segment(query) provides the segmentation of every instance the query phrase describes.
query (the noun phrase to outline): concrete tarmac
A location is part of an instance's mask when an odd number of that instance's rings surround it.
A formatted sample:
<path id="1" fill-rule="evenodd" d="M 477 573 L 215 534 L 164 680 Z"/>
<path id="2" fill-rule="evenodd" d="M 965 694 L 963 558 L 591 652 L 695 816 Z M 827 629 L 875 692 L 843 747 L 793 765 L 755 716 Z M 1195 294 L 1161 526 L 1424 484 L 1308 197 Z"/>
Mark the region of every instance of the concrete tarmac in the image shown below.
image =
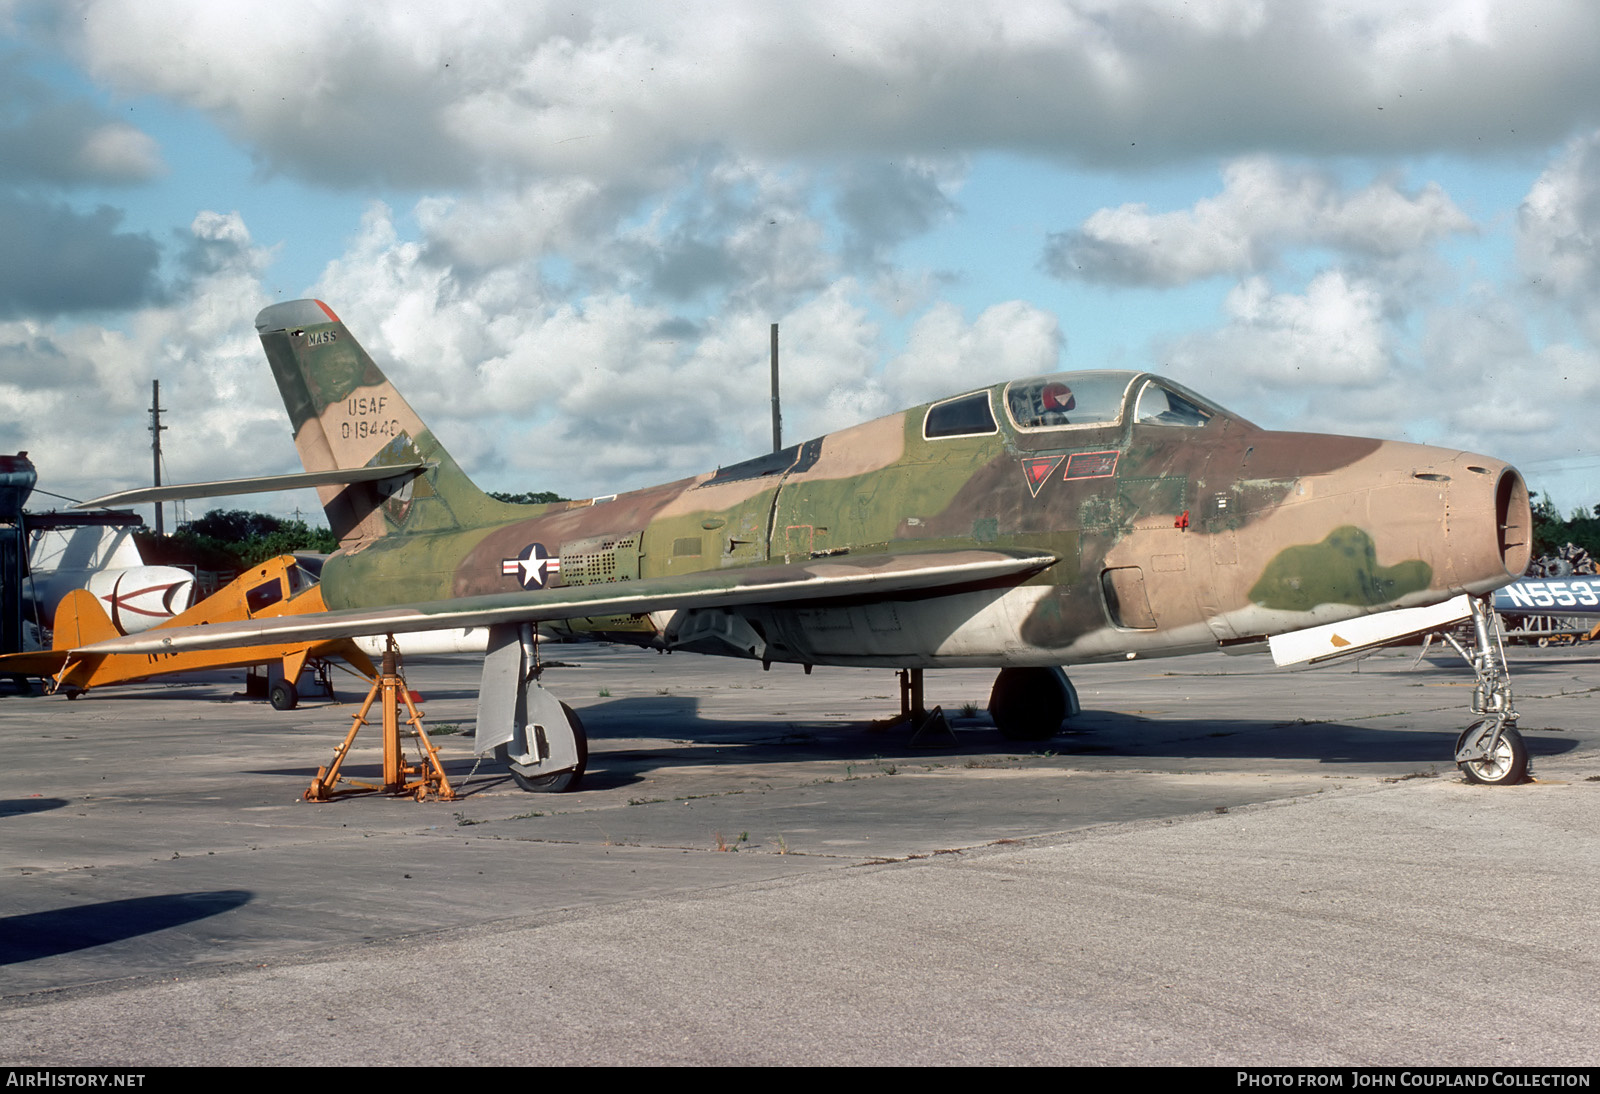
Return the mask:
<path id="1" fill-rule="evenodd" d="M 0 1063 L 19 1065 L 438 1063 L 889 1063 L 1597 1065 L 1600 881 L 1600 660 L 1583 648 L 1511 651 L 1535 781 L 1510 789 L 1466 785 L 1449 761 L 1472 688 L 1464 666 L 1404 649 L 1317 671 L 1277 671 L 1265 657 L 1206 656 L 1072 668 L 1085 711 L 1055 740 L 1033 748 L 1005 743 L 983 714 L 991 670 L 929 672 L 926 698 L 954 716 L 949 747 L 911 747 L 906 729 L 873 724 L 898 708 L 892 672 L 796 668 L 582 645 L 558 647 L 545 683 L 578 710 L 590 733 L 590 773 L 575 794 L 528 795 L 470 752 L 478 667 L 475 659 L 417 661 L 407 669 L 461 798 L 425 804 L 367 796 L 311 805 L 298 796 L 348 727 L 360 689 L 346 677 L 339 704 L 308 700 L 291 713 L 232 697 L 243 678 L 225 674 L 61 697 L 0 699 Z M 351 774 L 374 777 L 379 755 L 375 732 L 357 740 Z"/>

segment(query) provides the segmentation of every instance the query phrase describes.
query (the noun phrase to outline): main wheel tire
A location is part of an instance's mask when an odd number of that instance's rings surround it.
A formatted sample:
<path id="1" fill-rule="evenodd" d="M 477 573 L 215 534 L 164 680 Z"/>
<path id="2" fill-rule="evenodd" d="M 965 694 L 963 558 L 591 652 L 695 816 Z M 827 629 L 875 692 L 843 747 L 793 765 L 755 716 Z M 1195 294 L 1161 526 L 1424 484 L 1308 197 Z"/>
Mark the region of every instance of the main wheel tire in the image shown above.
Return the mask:
<path id="1" fill-rule="evenodd" d="M 1067 701 L 1054 671 L 1047 668 L 1005 668 L 998 673 L 992 690 L 988 708 L 997 728 L 1006 739 L 1017 741 L 1044 741 L 1055 735 L 1069 712 Z"/>
<path id="2" fill-rule="evenodd" d="M 535 793 L 559 793 L 576 789 L 586 769 L 588 754 L 587 736 L 581 721 L 571 707 L 565 703 L 560 703 L 561 707 L 573 732 L 578 758 L 577 766 L 554 774 L 529 776 L 520 772 L 515 764 L 508 765 L 514 783 L 523 791 Z"/>
<path id="3" fill-rule="evenodd" d="M 294 683 L 284 680 L 272 684 L 269 690 L 268 698 L 271 705 L 275 710 L 284 711 L 296 709 L 298 702 L 298 693 Z"/>
<path id="4" fill-rule="evenodd" d="M 1486 785 L 1512 785 L 1522 782 L 1526 777 L 1528 765 L 1528 752 L 1519 732 L 1512 725 L 1501 729 L 1499 741 L 1493 754 L 1477 760 L 1459 762 L 1458 766 L 1469 782 Z M 1477 734 L 1483 725 L 1481 721 L 1472 725 L 1459 736 L 1456 745 L 1458 753 L 1469 738 Z"/>

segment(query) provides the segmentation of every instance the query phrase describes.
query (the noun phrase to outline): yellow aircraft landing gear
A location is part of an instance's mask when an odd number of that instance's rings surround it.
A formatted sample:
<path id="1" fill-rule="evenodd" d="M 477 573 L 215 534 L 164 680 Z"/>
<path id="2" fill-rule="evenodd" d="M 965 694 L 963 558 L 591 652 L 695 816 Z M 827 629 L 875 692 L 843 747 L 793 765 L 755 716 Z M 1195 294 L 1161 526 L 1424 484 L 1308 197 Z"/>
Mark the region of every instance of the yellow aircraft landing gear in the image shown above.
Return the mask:
<path id="1" fill-rule="evenodd" d="M 351 729 L 335 752 L 332 766 L 320 768 L 302 797 L 308 801 L 330 801 L 337 795 L 368 791 L 411 796 L 421 802 L 432 796 L 445 801 L 454 800 L 455 794 L 437 756 L 437 750 L 423 729 L 422 718 L 398 669 L 395 642 L 389 635 L 379 672 L 366 699 L 354 717 Z M 379 785 L 340 777 L 339 771 L 359 730 L 367 724 L 366 717 L 375 701 L 382 702 L 383 783 Z M 408 723 L 414 729 L 424 755 L 417 764 L 409 765 L 404 762 L 399 736 L 400 706 L 402 702 L 409 713 Z M 354 789 L 336 790 L 341 781 Z"/>

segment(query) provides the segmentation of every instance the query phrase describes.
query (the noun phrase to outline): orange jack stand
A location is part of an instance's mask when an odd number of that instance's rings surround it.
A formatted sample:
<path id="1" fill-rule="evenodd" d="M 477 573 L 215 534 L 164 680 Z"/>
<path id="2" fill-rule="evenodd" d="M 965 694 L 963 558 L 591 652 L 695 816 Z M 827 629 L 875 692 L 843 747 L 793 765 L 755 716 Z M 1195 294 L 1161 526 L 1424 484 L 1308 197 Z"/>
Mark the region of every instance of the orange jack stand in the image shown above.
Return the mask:
<path id="1" fill-rule="evenodd" d="M 302 797 L 308 801 L 329 801 L 338 794 L 372 791 L 414 796 L 417 801 L 424 801 L 431 794 L 441 800 L 454 800 L 455 795 L 437 755 L 437 750 L 422 727 L 422 715 L 415 705 L 398 669 L 395 643 L 390 635 L 382 660 L 381 670 L 342 744 L 336 750 L 331 767 L 321 767 Z M 366 717 L 373 704 L 381 698 L 382 707 L 383 757 L 383 783 L 378 785 L 340 777 L 339 771 L 359 730 L 367 724 Z M 399 708 L 402 701 L 409 712 L 408 722 L 414 729 L 424 753 L 424 761 L 414 765 L 405 764 L 399 737 Z M 335 789 L 341 781 L 356 789 L 340 791 Z"/>

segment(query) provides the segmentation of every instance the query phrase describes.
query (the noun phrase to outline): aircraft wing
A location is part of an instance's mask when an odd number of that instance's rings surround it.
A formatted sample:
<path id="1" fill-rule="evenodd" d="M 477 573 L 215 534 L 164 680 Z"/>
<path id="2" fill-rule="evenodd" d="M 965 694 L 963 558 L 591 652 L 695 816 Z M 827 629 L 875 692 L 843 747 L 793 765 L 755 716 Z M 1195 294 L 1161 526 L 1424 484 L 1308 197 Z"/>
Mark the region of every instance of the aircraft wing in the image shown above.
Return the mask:
<path id="1" fill-rule="evenodd" d="M 296 473 L 197 483 L 146 487 L 117 492 L 74 504 L 72 509 L 88 509 L 133 504 L 291 490 L 326 485 L 337 485 L 390 480 L 408 480 L 422 474 L 427 465 L 419 460 L 405 463 L 370 466 L 359 468 Z"/>
<path id="2" fill-rule="evenodd" d="M 828 599 L 881 598 L 905 594 L 954 592 L 991 583 L 1014 584 L 1056 563 L 1054 554 L 993 550 L 958 550 L 941 552 L 896 553 L 829 558 L 791 564 L 712 571 L 643 580 L 483 595 L 433 602 L 164 629 L 99 642 L 72 652 L 102 654 L 125 653 L 145 654 L 221 648 L 286 640 L 308 641 L 464 627 L 635 614 L 696 607 L 787 604 Z"/>

